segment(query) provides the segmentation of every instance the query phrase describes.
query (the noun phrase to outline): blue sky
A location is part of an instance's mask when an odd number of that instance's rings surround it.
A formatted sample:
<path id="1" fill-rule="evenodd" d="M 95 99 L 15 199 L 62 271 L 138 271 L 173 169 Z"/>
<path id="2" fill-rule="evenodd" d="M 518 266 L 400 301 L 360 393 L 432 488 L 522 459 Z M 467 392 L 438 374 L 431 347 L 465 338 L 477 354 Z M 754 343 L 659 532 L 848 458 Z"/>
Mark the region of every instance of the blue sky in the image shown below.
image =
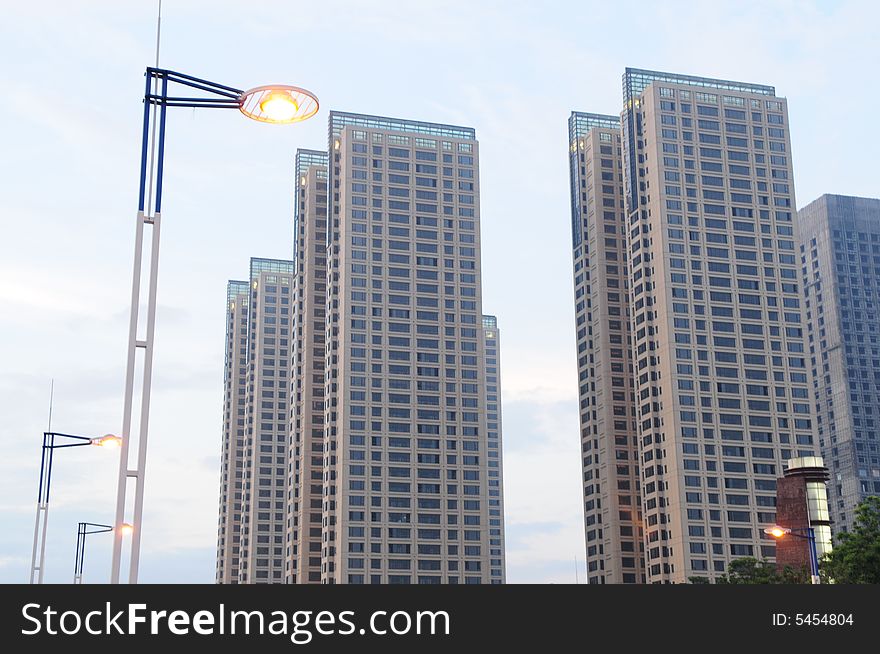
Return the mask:
<path id="1" fill-rule="evenodd" d="M 874 2 L 737 2 L 417 2 L 164 0 L 160 65 L 242 89 L 274 81 L 307 87 L 321 98 L 320 114 L 294 127 L 262 126 L 233 112 L 174 110 L 169 117 L 150 456 L 147 477 L 141 582 L 213 582 L 221 417 L 225 282 L 245 275 L 249 256 L 290 258 L 292 237 L 293 158 L 296 147 L 325 147 L 327 110 L 334 109 L 474 126 L 481 144 L 481 166 L 484 311 L 497 314 L 501 329 L 509 582 L 572 582 L 583 545 L 569 226 L 566 120 L 571 110 L 619 113 L 621 73 L 628 66 L 771 84 L 789 100 L 798 206 L 826 192 L 880 197 L 873 148 L 879 92 L 872 66 L 880 57 L 880 12 Z M 46 427 L 49 380 L 55 378 L 55 430 L 96 435 L 120 429 L 144 70 L 154 59 L 156 0 L 56 2 L 8 3 L 0 28 L 0 139 L 0 490 L 0 582 L 27 581 L 41 433 Z M 85 447 L 58 456 L 48 543 L 47 581 L 71 581 L 77 521 L 113 522 L 116 458 Z M 91 536 L 85 581 L 108 580 L 110 538 Z"/>

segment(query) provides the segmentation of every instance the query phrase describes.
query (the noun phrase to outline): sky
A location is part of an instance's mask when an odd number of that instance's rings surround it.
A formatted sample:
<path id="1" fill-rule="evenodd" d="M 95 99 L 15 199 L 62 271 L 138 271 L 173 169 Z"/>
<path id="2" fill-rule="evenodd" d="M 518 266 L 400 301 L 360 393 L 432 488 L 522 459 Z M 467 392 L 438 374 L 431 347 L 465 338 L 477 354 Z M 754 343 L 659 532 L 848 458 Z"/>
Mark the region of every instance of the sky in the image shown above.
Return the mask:
<path id="1" fill-rule="evenodd" d="M 577 387 L 567 159 L 567 119 L 572 110 L 617 114 L 621 108 L 621 75 L 626 66 L 774 85 L 788 99 L 798 207 L 827 192 L 880 198 L 873 147 L 880 94 L 872 68 L 880 56 L 880 6 L 872 2 L 749 1 L 729 2 L 398 1 L 164 0 L 159 65 L 240 89 L 280 82 L 305 87 L 320 97 L 321 112 L 309 122 L 287 127 L 258 124 L 230 111 L 172 109 L 168 117 L 153 393 L 140 581 L 213 583 L 219 482 L 226 280 L 246 277 L 249 257 L 291 258 L 295 148 L 325 148 L 329 109 L 475 127 L 481 154 L 483 311 L 497 314 L 502 335 L 502 391 L 508 582 L 535 583 L 584 581 Z M 120 431 L 138 178 L 144 68 L 155 61 L 156 0 L 4 2 L 0 34 L 0 415 L 0 583 L 28 581 L 42 432 L 47 428 L 50 380 L 54 379 L 53 430 L 88 436 Z M 47 546 L 46 582 L 72 581 L 77 521 L 113 523 L 118 456 L 93 447 L 62 451 L 56 457 Z M 90 536 L 84 581 L 109 580 L 110 536 Z"/>

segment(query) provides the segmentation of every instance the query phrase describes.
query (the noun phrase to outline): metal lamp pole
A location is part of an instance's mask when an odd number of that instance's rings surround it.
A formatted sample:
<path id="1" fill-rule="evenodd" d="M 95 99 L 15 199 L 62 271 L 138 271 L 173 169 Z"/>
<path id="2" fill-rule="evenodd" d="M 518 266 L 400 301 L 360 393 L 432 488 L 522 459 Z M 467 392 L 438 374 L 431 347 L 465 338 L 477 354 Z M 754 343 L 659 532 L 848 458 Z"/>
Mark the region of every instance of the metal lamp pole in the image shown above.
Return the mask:
<path id="1" fill-rule="evenodd" d="M 812 584 L 820 584 L 821 582 L 819 571 L 816 540 L 814 528 L 810 526 L 807 530 L 807 537 L 810 547 L 811 569 Z"/>
<path id="2" fill-rule="evenodd" d="M 794 529 L 775 525 L 772 527 L 764 529 L 765 533 L 777 539 L 789 535 L 808 540 L 809 548 L 811 575 L 811 584 L 821 584 L 821 578 L 819 572 L 819 566 L 815 531 L 813 527 L 799 528 Z"/>
<path id="3" fill-rule="evenodd" d="M 317 98 L 308 90 L 286 85 L 261 86 L 245 91 L 165 69 L 148 67 L 146 71 L 139 190 L 127 355 L 122 432 L 122 450 L 119 468 L 111 577 L 111 583 L 119 583 L 122 560 L 122 529 L 127 509 L 128 480 L 134 483 L 128 582 L 137 583 L 141 541 L 144 488 L 152 378 L 153 350 L 157 300 L 157 288 L 165 145 L 166 111 L 167 107 L 238 109 L 246 116 L 260 122 L 279 124 L 299 122 L 315 115 L 319 106 Z M 139 310 L 142 296 L 141 279 L 143 270 L 145 230 L 151 228 L 149 255 L 145 331 L 139 336 Z M 136 430 L 132 425 L 138 350 L 143 350 L 143 360 L 140 372 L 140 415 Z M 169 96 L 169 84 L 189 88 L 185 96 Z M 133 439 L 136 443 L 133 466 L 129 456 Z"/>
<path id="4" fill-rule="evenodd" d="M 113 526 L 94 523 L 84 522 L 78 522 L 77 545 L 74 578 L 74 584 L 82 584 L 82 578 L 86 540 L 86 536 L 92 534 L 108 532 L 113 530 Z M 90 530 L 89 527 L 97 528 Z"/>
<path id="5" fill-rule="evenodd" d="M 53 432 L 44 432 L 41 453 L 41 463 L 37 506 L 30 576 L 30 583 L 43 584 L 44 574 L 46 540 L 50 492 L 54 454 L 56 449 L 94 445 L 108 447 L 119 445 L 119 437 L 111 435 L 96 438 Z M 56 438 L 61 441 L 56 444 Z"/>

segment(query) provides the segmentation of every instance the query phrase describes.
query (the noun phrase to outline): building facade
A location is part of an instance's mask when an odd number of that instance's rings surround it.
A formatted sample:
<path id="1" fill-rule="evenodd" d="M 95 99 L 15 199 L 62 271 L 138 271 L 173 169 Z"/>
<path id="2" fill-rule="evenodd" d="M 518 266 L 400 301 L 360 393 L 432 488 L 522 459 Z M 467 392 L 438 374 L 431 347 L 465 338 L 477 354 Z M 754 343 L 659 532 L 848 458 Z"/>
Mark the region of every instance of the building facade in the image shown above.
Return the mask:
<path id="1" fill-rule="evenodd" d="M 824 195 L 799 210 L 800 250 L 813 383 L 812 398 L 816 405 L 819 445 L 831 475 L 828 487 L 829 503 L 835 531 L 850 530 L 853 524 L 855 508 L 867 495 L 880 495 L 880 352 L 878 320 L 880 313 L 880 200 L 836 195 Z"/>
<path id="2" fill-rule="evenodd" d="M 285 564 L 284 560 L 290 420 L 289 416 L 290 378 L 291 318 L 290 307 L 294 270 L 292 261 L 252 258 L 250 264 L 245 408 L 246 424 L 243 458 L 243 495 L 238 583 L 283 583 Z"/>
<path id="3" fill-rule="evenodd" d="M 486 392 L 487 430 L 488 492 L 490 576 L 493 581 L 500 579 L 503 583 L 506 577 L 503 482 L 502 431 L 500 380 L 500 331 L 496 316 L 482 315 L 482 331 Z"/>
<path id="4" fill-rule="evenodd" d="M 724 573 L 731 560 L 747 556 L 773 559 L 776 545 L 762 531 L 775 521 L 776 479 L 789 459 L 816 455 L 814 406 L 810 400 L 804 312 L 796 247 L 798 240 L 786 100 L 769 86 L 627 68 L 623 76 L 623 108 L 618 124 L 613 116 L 574 113 L 569 122 L 573 245 L 588 576 L 591 583 L 621 582 L 684 583 L 691 577 L 715 577 Z M 640 530 L 642 544 L 630 544 Z"/>
<path id="5" fill-rule="evenodd" d="M 480 334 L 482 312 L 480 270 L 478 144 L 473 129 L 331 111 L 330 126 L 328 273 L 322 582 L 335 583 L 502 583 L 504 570 L 490 566 L 488 458 L 485 365 Z"/>
<path id="6" fill-rule="evenodd" d="M 580 430 L 587 575 L 588 583 L 645 583 L 638 446 L 630 344 L 628 256 L 626 236 L 627 226 L 624 208 L 620 119 L 616 116 L 573 112 L 569 120 L 569 138 L 573 263 L 577 342 Z"/>
<path id="7" fill-rule="evenodd" d="M 226 311 L 226 350 L 224 372 L 224 405 L 223 434 L 221 446 L 221 484 L 219 512 L 216 568 L 215 583 L 238 583 L 239 564 L 240 558 L 241 516 L 244 493 L 243 468 L 246 427 L 246 402 L 248 311 L 250 301 L 250 283 L 246 281 L 229 281 L 227 288 Z"/>
<path id="8" fill-rule="evenodd" d="M 499 348 L 497 320 L 482 314 L 478 147 L 474 129 L 331 111 L 328 151 L 299 150 L 296 159 L 295 249 L 293 262 L 253 259 L 247 299 L 248 310 L 244 409 L 243 492 L 238 583 L 416 583 L 485 584 L 505 581 Z M 226 476 L 220 498 L 230 498 Z M 227 508 L 220 508 L 228 532 Z"/>
<path id="9" fill-rule="evenodd" d="M 626 68 L 622 135 L 629 260 L 631 328 L 638 433 L 640 448 L 647 579 L 649 583 L 683 582 L 692 576 L 714 577 L 723 573 L 731 560 L 746 556 L 773 558 L 776 549 L 762 530 L 775 522 L 775 480 L 787 459 L 817 454 L 805 348 L 805 326 L 796 249 L 797 233 L 787 102 L 767 86 Z"/>
<path id="10" fill-rule="evenodd" d="M 327 266 L 326 240 L 327 226 L 327 151 L 297 150 L 295 163 L 297 179 L 294 222 L 294 262 L 292 344 L 290 399 L 291 416 L 287 498 L 287 541 L 285 583 L 321 583 L 321 554 L 323 485 L 325 333 L 327 295 L 326 288 Z"/>

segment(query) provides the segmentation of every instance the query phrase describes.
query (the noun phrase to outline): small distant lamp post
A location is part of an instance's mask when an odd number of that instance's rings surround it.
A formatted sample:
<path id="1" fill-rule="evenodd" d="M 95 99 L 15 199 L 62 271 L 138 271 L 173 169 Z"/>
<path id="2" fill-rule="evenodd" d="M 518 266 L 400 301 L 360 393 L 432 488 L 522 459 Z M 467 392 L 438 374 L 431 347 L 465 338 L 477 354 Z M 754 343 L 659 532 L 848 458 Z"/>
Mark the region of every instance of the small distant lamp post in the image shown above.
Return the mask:
<path id="1" fill-rule="evenodd" d="M 74 584 L 82 584 L 82 579 L 86 540 L 86 536 L 92 534 L 108 532 L 113 530 L 113 526 L 95 523 L 83 522 L 79 522 L 78 525 L 75 568 L 74 579 Z"/>
<path id="2" fill-rule="evenodd" d="M 115 449 L 121 445 L 121 438 L 111 434 L 96 438 L 53 432 L 44 432 L 41 453 L 41 462 L 38 497 L 33 545 L 30 578 L 30 583 L 42 584 L 44 577 L 44 567 L 50 491 L 52 476 L 52 470 L 55 450 L 65 448 L 93 445 L 107 449 Z"/>

